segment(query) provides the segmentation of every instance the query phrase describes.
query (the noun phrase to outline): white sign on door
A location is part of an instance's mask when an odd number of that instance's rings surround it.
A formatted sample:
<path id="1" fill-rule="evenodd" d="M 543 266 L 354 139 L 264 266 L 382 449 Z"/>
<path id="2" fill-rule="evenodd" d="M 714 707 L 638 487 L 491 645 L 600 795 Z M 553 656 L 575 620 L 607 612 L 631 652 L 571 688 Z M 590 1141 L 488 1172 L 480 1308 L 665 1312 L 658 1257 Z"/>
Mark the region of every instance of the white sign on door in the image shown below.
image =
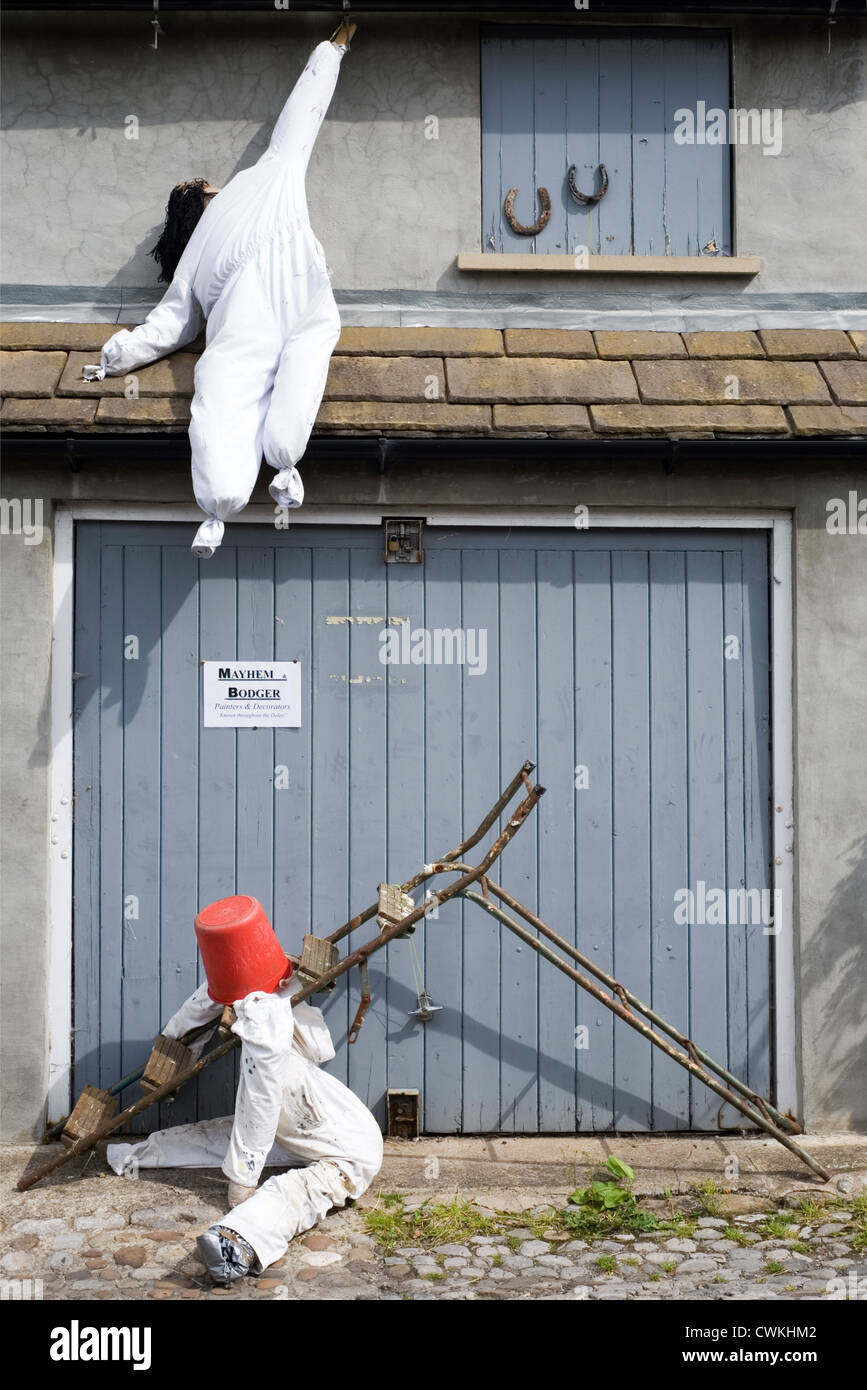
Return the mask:
<path id="1" fill-rule="evenodd" d="M 204 727 L 282 727 L 297 728 L 301 726 L 301 667 L 298 661 L 283 662 L 227 660 L 204 662 Z"/>

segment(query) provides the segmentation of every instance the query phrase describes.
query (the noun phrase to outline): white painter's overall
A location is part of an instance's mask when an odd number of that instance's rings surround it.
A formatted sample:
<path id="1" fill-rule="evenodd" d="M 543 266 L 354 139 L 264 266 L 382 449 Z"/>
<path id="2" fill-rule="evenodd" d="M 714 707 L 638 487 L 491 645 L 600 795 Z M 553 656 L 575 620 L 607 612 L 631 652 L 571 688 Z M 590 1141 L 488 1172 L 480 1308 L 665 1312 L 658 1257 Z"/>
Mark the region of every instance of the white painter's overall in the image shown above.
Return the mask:
<path id="1" fill-rule="evenodd" d="M 143 1167 L 220 1166 L 230 1181 L 249 1187 L 256 1185 L 266 1162 L 301 1165 L 268 1179 L 250 1198 L 231 1210 L 221 1221 L 251 1244 L 263 1269 L 281 1257 L 293 1237 L 315 1225 L 330 1209 L 364 1193 L 380 1169 L 383 1152 L 382 1134 L 371 1112 L 343 1083 L 319 1068 L 336 1054 L 322 1011 L 304 1001 L 293 1010 L 290 997 L 302 987 L 294 975 L 271 994 L 255 991 L 233 1005 L 238 1018 L 232 1030 L 243 1040 L 235 1116 L 159 1131 L 140 1143 L 108 1145 L 108 1163 L 119 1174 Z M 203 983 L 162 1030 L 176 1039 L 201 1024 L 218 1019 L 223 1007 L 211 1000 Z M 192 1051 L 198 1056 L 207 1039 L 195 1042 Z"/>
<path id="2" fill-rule="evenodd" d="M 195 340 L 207 320 L 206 347 L 197 363 L 189 429 L 195 499 L 209 519 L 200 526 L 192 549 L 206 559 L 222 541 L 225 519 L 245 508 L 255 485 L 263 456 L 278 473 L 268 488 L 277 505 L 296 508 L 303 501 L 303 487 L 295 466 L 304 454 L 324 391 L 330 357 L 340 332 L 340 320 L 321 246 L 310 225 L 304 180 L 312 150 L 335 89 L 344 47 L 325 40 L 315 48 L 278 118 L 268 148 L 255 165 L 235 175 L 206 207 L 182 255 L 167 293 L 140 327 L 116 333 L 102 349 L 101 367 L 107 375 L 127 374 Z"/>

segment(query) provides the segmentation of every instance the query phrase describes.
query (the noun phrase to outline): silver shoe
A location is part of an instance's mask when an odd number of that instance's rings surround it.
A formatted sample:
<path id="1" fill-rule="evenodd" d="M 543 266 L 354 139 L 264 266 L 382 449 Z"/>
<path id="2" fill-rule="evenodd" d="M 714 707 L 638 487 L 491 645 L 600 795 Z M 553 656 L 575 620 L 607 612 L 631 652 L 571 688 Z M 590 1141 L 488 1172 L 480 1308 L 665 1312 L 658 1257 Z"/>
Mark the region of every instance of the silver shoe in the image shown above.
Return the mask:
<path id="1" fill-rule="evenodd" d="M 254 1270 L 257 1260 L 254 1249 L 238 1233 L 227 1227 L 216 1225 L 207 1229 L 196 1241 L 197 1251 L 208 1272 L 216 1283 L 227 1286 Z"/>

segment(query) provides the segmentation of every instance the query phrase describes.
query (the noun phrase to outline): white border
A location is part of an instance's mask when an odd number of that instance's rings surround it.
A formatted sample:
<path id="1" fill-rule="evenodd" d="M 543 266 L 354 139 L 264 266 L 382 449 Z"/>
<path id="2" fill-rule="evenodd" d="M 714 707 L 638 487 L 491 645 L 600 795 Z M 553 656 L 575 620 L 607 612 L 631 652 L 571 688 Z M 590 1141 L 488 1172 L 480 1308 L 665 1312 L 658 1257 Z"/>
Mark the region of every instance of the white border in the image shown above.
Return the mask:
<path id="1" fill-rule="evenodd" d="M 49 868 L 49 971 L 48 1016 L 49 1045 L 47 1102 L 49 1120 L 58 1119 L 68 1112 L 71 1086 L 72 973 L 72 939 L 73 719 L 74 548 L 74 511 L 56 508 L 53 547 L 53 623 L 50 684 L 52 757 L 50 779 Z"/>
<path id="2" fill-rule="evenodd" d="M 777 1108 L 799 1115 L 794 932 L 794 780 L 792 518 L 788 511 L 707 511 L 683 509 L 614 509 L 589 507 L 591 526 L 611 528 L 765 529 L 771 532 L 771 759 L 773 887 L 780 892 L 783 928 L 775 941 L 775 1037 Z M 142 504 L 76 503 L 56 508 L 54 552 L 54 624 L 51 691 L 52 764 L 50 861 L 49 1112 L 52 1117 L 62 1114 L 70 1101 L 72 1001 L 72 726 L 73 554 L 75 520 L 200 522 L 202 513 L 193 503 L 162 506 Z M 293 516 L 290 524 L 379 525 L 383 517 L 424 514 L 429 525 L 552 527 L 573 523 L 572 508 L 420 508 L 408 504 L 404 507 L 376 505 L 351 508 L 306 506 Z M 274 507 L 249 506 L 232 524 L 273 522 Z"/>
<path id="3" fill-rule="evenodd" d="M 791 516 L 775 519 L 772 525 L 770 578 L 771 600 L 771 766 L 773 886 L 780 894 L 782 929 L 775 939 L 775 1027 L 777 1109 L 802 1117 L 798 1084 L 799 1054 L 796 1014 L 794 858 L 795 846 L 794 783 L 793 566 L 793 525 Z"/>
<path id="4" fill-rule="evenodd" d="M 421 508 L 413 505 L 377 504 L 360 504 L 352 508 L 306 505 L 291 514 L 290 525 L 364 525 L 379 526 L 385 517 L 423 516 L 428 525 L 554 527 L 573 526 L 574 510 L 571 506 L 530 508 L 481 506 Z M 615 527 L 714 529 L 770 529 L 773 523 L 790 520 L 790 513 L 782 510 L 740 511 L 688 509 L 606 508 L 589 505 L 590 528 Z M 76 520 L 142 522 L 202 522 L 202 513 L 195 504 L 152 505 L 148 504 L 74 503 L 67 508 Z M 231 524 L 273 524 L 276 508 L 256 503 L 231 518 Z"/>

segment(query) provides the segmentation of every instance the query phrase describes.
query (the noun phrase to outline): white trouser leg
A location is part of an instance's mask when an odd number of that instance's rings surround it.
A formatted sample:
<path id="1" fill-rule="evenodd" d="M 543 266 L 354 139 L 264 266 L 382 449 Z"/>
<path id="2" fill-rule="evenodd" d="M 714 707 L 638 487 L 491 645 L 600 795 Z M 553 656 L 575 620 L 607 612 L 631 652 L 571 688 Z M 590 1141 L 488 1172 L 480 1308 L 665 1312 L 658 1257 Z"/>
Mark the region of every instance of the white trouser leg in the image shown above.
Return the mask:
<path id="1" fill-rule="evenodd" d="M 284 1255 L 291 1238 L 315 1225 L 331 1209 L 363 1194 L 382 1166 L 383 1137 L 369 1109 L 336 1078 L 301 1060 L 286 1091 L 277 1138 L 283 1150 L 309 1165 L 268 1179 L 255 1195 L 229 1212 L 220 1223 L 240 1234 L 254 1249 L 263 1269 Z"/>
<path id="2" fill-rule="evenodd" d="M 207 518 L 200 527 L 191 549 L 201 558 L 208 558 L 221 543 L 225 522 L 246 507 L 256 483 L 261 463 L 263 432 L 280 351 L 280 334 L 260 269 L 254 258 L 224 291 L 209 319 L 207 346 L 196 365 L 189 432 L 194 496 Z"/>
<path id="3" fill-rule="evenodd" d="M 332 352 L 341 330 L 339 313 L 328 281 L 317 293 L 308 313 L 302 318 L 284 346 L 271 393 L 263 434 L 263 449 L 266 460 L 278 473 L 269 485 L 269 491 L 277 504 L 289 508 L 300 506 L 304 495 L 300 477 L 295 466 L 304 455 L 323 398 Z"/>
<path id="4" fill-rule="evenodd" d="M 107 1147 L 107 1162 L 117 1174 L 133 1176 L 137 1168 L 186 1167 L 221 1167 L 226 1157 L 234 1121 L 233 1115 L 216 1119 L 178 1126 L 153 1133 L 144 1140 L 134 1143 L 113 1143 Z M 286 1164 L 286 1152 L 276 1143 L 265 1161 L 268 1165 Z"/>

